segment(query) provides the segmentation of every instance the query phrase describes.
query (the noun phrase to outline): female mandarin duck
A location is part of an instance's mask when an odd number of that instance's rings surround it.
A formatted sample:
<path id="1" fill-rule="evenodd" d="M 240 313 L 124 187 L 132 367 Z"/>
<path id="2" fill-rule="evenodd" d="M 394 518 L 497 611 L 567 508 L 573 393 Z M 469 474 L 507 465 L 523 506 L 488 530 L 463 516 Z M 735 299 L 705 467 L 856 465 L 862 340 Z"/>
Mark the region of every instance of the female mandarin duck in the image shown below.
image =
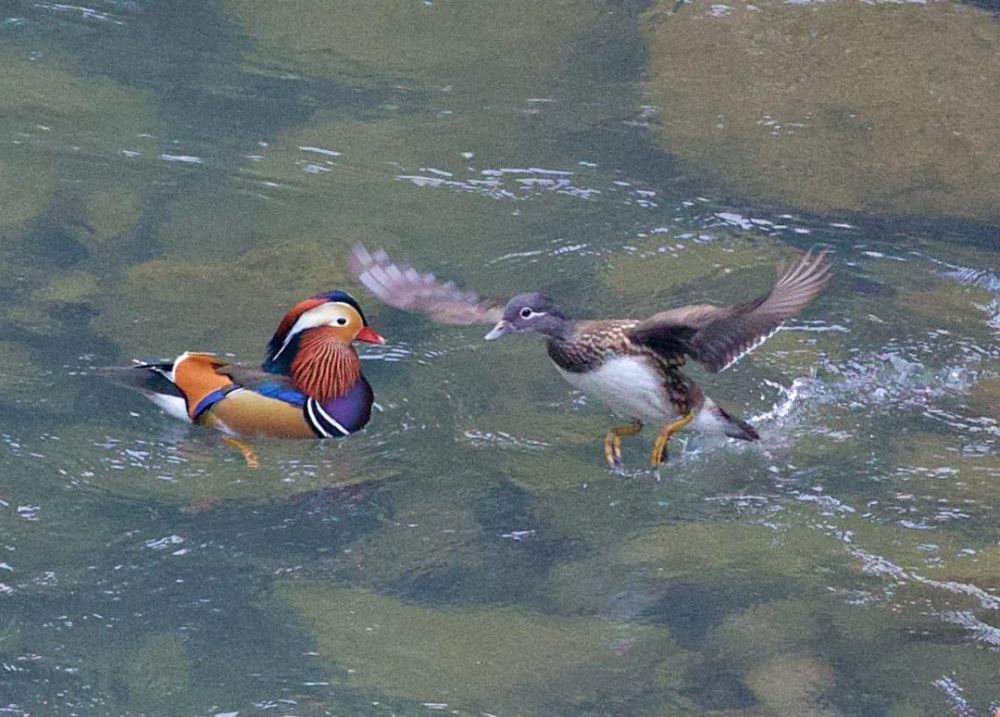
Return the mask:
<path id="1" fill-rule="evenodd" d="M 621 437 L 639 433 L 645 421 L 661 426 L 650 458 L 654 469 L 667 459 L 667 444 L 672 434 L 690 424 L 701 431 L 749 441 L 759 438 L 757 431 L 706 396 L 698 385 L 680 370 L 689 356 L 713 373 L 722 371 L 759 346 L 787 320 L 798 313 L 817 296 L 830 278 L 831 266 L 825 251 L 801 256 L 781 272 L 770 293 L 738 306 L 688 305 L 663 311 L 646 319 L 572 320 L 548 297 L 537 292 L 516 295 L 504 307 L 403 264 L 397 264 L 382 250 L 370 254 L 363 246 L 355 246 L 348 264 L 364 285 L 384 302 L 398 308 L 423 312 L 447 324 L 496 324 L 484 338 L 491 341 L 516 332 L 543 336 L 549 356 L 560 374 L 575 388 L 602 401 L 631 423 L 609 429 L 604 440 L 605 459 L 614 470 L 621 466 Z"/>
<path id="2" fill-rule="evenodd" d="M 256 435 L 298 439 L 342 437 L 362 429 L 369 420 L 374 393 L 362 373 L 359 357 L 351 343 L 356 340 L 381 344 L 386 340 L 369 327 L 357 301 L 344 291 L 333 291 L 300 301 L 287 312 L 267 346 L 266 357 L 260 368 L 228 363 L 209 353 L 185 352 L 171 362 L 141 364 L 117 371 L 167 413 L 186 421 L 216 428 L 231 436 L 245 437 Z M 252 463 L 248 449 L 237 442 Z"/>

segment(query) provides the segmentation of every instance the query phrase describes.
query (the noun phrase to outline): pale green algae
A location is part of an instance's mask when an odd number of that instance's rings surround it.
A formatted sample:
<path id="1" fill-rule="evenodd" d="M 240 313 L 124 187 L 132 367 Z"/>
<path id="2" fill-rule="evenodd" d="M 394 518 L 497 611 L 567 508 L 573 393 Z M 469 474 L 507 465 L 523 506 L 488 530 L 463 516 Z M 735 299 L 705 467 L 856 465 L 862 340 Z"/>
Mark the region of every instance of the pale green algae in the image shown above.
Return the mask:
<path id="1" fill-rule="evenodd" d="M 186 198 L 170 205 L 171 218 L 158 233 L 173 255 L 199 257 L 214 251 L 220 255 L 278 239 L 295 242 L 322 242 L 341 258 L 355 241 L 392 250 L 404 237 L 411 248 L 406 259 L 418 263 L 412 247 L 433 244 L 437 253 L 465 247 L 469 234 L 455 231 L 456 226 L 472 227 L 484 241 L 494 238 L 512 244 L 515 231 L 509 220 L 514 206 L 492 200 L 471 184 L 458 188 L 442 187 L 437 191 L 396 176 L 428 176 L 431 181 L 444 179 L 423 170 L 428 166 L 462 175 L 468 171 L 460 147 L 478 149 L 475 141 L 462 145 L 463 131 L 453 119 L 426 130 L 417 141 L 406 133 L 413 131 L 399 117 L 368 122 L 340 121 L 320 114 L 310 126 L 285 129 L 259 153 L 260 159 L 245 164 L 240 171 L 254 193 L 227 194 L 220 208 L 219 199 Z M 467 172 L 479 180 L 479 169 Z M 431 201 L 435 211 L 426 210 Z M 205 235 L 212 243 L 205 247 Z"/>
<path id="2" fill-rule="evenodd" d="M 976 443 L 978 436 L 970 431 L 958 436 L 943 432 L 909 431 L 899 443 L 893 466 L 893 485 L 896 489 L 918 496 L 921 503 L 936 500 L 938 509 L 977 513 L 994 504 L 1000 475 L 1000 458 L 993 452 L 977 450 L 966 450 L 965 443 Z M 996 587 L 1000 587 L 1000 574 L 996 566 L 985 574 Z M 998 546 L 983 546 L 987 553 L 995 553 Z M 975 563 L 981 558 L 982 553 L 974 560 L 964 561 Z M 997 415 L 995 411 L 987 414 L 989 418 Z"/>
<path id="3" fill-rule="evenodd" d="M 918 327 L 934 327 L 986 340 L 993 335 L 986 321 L 988 315 L 984 308 L 996 296 L 984 288 L 965 284 L 943 275 L 943 271 L 929 271 L 913 261 L 887 261 L 873 262 L 862 269 L 864 275 L 875 279 L 879 284 L 892 290 L 890 303 L 883 297 L 860 296 L 856 301 L 855 313 L 861 317 L 865 310 L 893 324 L 907 326 L 910 332 L 915 332 Z M 977 266 L 983 261 L 983 257 L 970 252 L 942 251 L 943 241 L 934 241 L 932 256 Z"/>
<path id="4" fill-rule="evenodd" d="M 835 684 L 835 673 L 829 664 L 814 656 L 806 654 L 792 654 L 773 657 L 752 669 L 745 677 L 746 682 L 764 709 L 775 715 L 795 715 L 799 717 L 831 717 L 844 714 L 838 709 L 824 703 L 825 695 Z"/>
<path id="5" fill-rule="evenodd" d="M 322 659 L 330 662 L 334 684 L 373 689 L 388 695 L 427 702 L 445 703 L 454 708 L 477 708 L 522 714 L 537 713 L 540 704 L 593 699 L 596 679 L 599 690 L 621 680 L 623 668 L 641 668 L 648 673 L 653 665 L 673 664 L 679 672 L 681 651 L 672 645 L 664 629 L 636 625 L 628 626 L 592 618 L 548 616 L 528 610 L 456 607 L 432 608 L 408 603 L 364 589 L 338 587 L 315 582 L 284 582 L 277 583 L 273 593 L 278 602 L 294 610 L 310 631 Z M 548 686 L 565 678 L 567 691 L 558 695 L 551 693 Z"/>
<path id="6" fill-rule="evenodd" d="M 106 79 L 81 76 L 57 55 L 47 53 L 32 59 L 8 49 L 0 51 L 4 71 L 0 76 L 0 90 L 6 102 L 0 128 L 7 142 L 0 164 L 0 193 L 6 199 L 0 222 L 0 236 L 17 266 L 0 280 L 12 296 L 0 306 L 0 317 L 22 331 L 37 337 L 63 336 L 76 314 L 62 312 L 65 308 L 89 310 L 100 292 L 101 276 L 89 261 L 98 253 L 103 261 L 114 239 L 130 231 L 140 219 L 143 190 L 137 187 L 122 151 L 140 136 L 160 127 L 147 94 Z"/>
<path id="7" fill-rule="evenodd" d="M 951 281 L 941 280 L 928 287 L 900 289 L 896 294 L 896 301 L 901 312 L 915 313 L 923 317 L 934 319 L 941 328 L 946 328 L 984 334 L 988 331 L 985 320 L 986 315 L 981 307 L 986 304 L 994 297 L 986 290 L 976 287 L 962 287 Z"/>
<path id="8" fill-rule="evenodd" d="M 158 124 L 146 94 L 106 79 L 83 77 L 49 56 L 31 59 L 6 49 L 0 55 L 4 71 L 0 76 L 0 96 L 5 97 L 5 110 L 0 126 L 10 139 L 4 153 L 6 158 L 0 164 L 0 193 L 5 199 L 5 208 L 0 218 L 0 230 L 21 226 L 42 212 L 52 201 L 66 157 L 47 147 L 51 134 L 60 137 L 63 142 L 78 145 L 88 152 L 100 151 L 108 158 L 119 156 L 124 143 L 140 134 L 155 130 Z"/>
<path id="9" fill-rule="evenodd" d="M 87 194 L 84 200 L 85 205 L 84 214 L 87 225 L 91 230 L 88 244 L 100 246 L 109 241 L 124 234 L 136 226 L 143 214 L 143 195 L 134 188 L 123 183 L 118 185 L 100 186 Z"/>
<path id="10" fill-rule="evenodd" d="M 265 4 L 248 0 L 228 0 L 225 4 L 239 20 L 244 31 L 261 43 L 253 59 L 281 63 L 308 73 L 342 76 L 354 69 L 357 74 L 376 72 L 407 78 L 418 77 L 490 87 L 490 93 L 509 91 L 529 92 L 537 87 L 537 75 L 554 73 L 567 58 L 573 37 L 598 23 L 602 4 L 594 0 L 557 0 L 541 3 L 530 0 L 511 0 L 501 3 L 471 3 L 449 0 L 429 4 L 397 0 L 337 0 L 321 3 L 299 0 Z"/>
<path id="11" fill-rule="evenodd" d="M 778 511 L 771 519 L 778 526 L 705 523 L 683 523 L 646 528 L 579 561 L 563 562 L 554 571 L 549 585 L 552 604 L 568 614 L 608 614 L 646 621 L 674 609 L 670 590 L 675 586 L 691 586 L 709 596 L 718 594 L 721 606 L 730 610 L 710 631 L 692 659 L 729 667 L 753 694 L 759 714 L 847 715 L 863 688 L 887 704 L 920 691 L 926 703 L 940 707 L 941 696 L 932 683 L 945 670 L 953 673 L 977 700 L 988 701 L 990 681 L 984 677 L 999 668 L 995 653 L 950 645 L 962 632 L 962 621 L 983 611 L 975 590 L 995 588 L 999 551 L 988 535 L 976 542 L 941 530 L 933 533 L 934 550 L 927 549 L 928 533 L 885 524 L 847 512 L 820 516 L 807 509 Z M 928 608 L 917 614 L 898 606 L 922 604 Z M 744 609 L 733 611 L 736 594 L 743 594 Z M 909 660 L 916 667 L 911 675 L 899 671 Z M 795 595 L 761 603 L 768 595 Z M 911 656 L 899 659 L 900 650 Z"/>
<path id="12" fill-rule="evenodd" d="M 136 637 L 110 627 L 101 621 L 82 622 L 75 626 L 75 640 L 68 645 L 62 644 L 57 648 L 69 664 L 76 664 L 75 674 L 90 684 L 103 709 L 110 713 L 125 714 L 154 714 L 199 713 L 218 696 L 198 683 L 196 668 L 188 636 L 177 632 L 150 632 Z"/>
<path id="13" fill-rule="evenodd" d="M 881 600 L 871 595 L 863 605 L 850 604 L 842 593 L 831 592 L 808 599 L 804 597 L 771 601 L 728 616 L 710 632 L 705 651 L 739 670 L 761 705 L 769 709 L 768 714 L 856 714 L 862 705 L 871 710 L 873 702 L 901 710 L 914 695 L 920 695 L 921 708 L 897 714 L 928 715 L 942 713 L 942 696 L 932 684 L 937 672 L 955 669 L 955 675 L 977 698 L 986 698 L 980 692 L 989 688 L 988 681 L 977 681 L 995 659 L 987 653 L 971 651 L 960 660 L 943 659 L 934 641 L 939 634 L 946 642 L 952 639 L 938 617 L 927 613 L 917 615 L 897 609 L 898 600 Z M 908 661 L 914 668 L 913 672 L 895 672 Z M 905 660 L 896 660 L 901 652 L 908 654 Z M 837 703 L 845 712 L 833 707 Z"/>
<path id="14" fill-rule="evenodd" d="M 632 253 L 614 257 L 600 273 L 600 282 L 624 297 L 628 306 L 646 305 L 645 314 L 655 313 L 662 302 L 650 304 L 665 292 L 669 292 L 672 305 L 703 302 L 702 298 L 688 293 L 678 298 L 678 291 L 688 289 L 704 291 L 707 285 L 714 291 L 724 293 L 712 302 L 720 303 L 732 297 L 732 302 L 745 301 L 769 290 L 775 277 L 775 269 L 797 256 L 781 241 L 763 236 L 745 237 L 729 237 L 724 239 L 705 242 L 686 242 L 679 248 L 675 242 L 655 236 L 637 245 Z M 752 283 L 745 280 L 751 277 L 760 277 Z"/>
<path id="15" fill-rule="evenodd" d="M 995 705 L 997 675 L 1000 671 L 1000 662 L 995 651 L 971 649 L 967 644 L 948 644 L 953 641 L 945 635 L 940 643 L 914 639 L 891 650 L 877 649 L 877 653 L 882 659 L 873 667 L 872 682 L 887 693 L 896 695 L 901 704 L 913 699 L 915 693 L 919 696 L 917 709 L 913 712 L 897 711 L 891 717 L 910 715 L 916 717 L 936 717 L 946 713 L 943 705 L 947 705 L 943 693 L 933 684 L 943 678 L 952 678 L 962 689 L 962 696 L 972 705 Z"/>
<path id="16" fill-rule="evenodd" d="M 186 702 L 192 688 L 191 666 L 185 638 L 178 634 L 159 633 L 145 638 L 124 665 L 129 695 L 129 706 L 149 709 L 174 707 L 179 703 Z"/>
<path id="17" fill-rule="evenodd" d="M 849 573 L 849 557 L 833 538 L 815 531 L 799 527 L 788 530 L 777 530 L 763 526 L 687 522 L 642 529 L 628 539 L 605 546 L 598 542 L 593 545 L 594 553 L 581 561 L 565 561 L 555 568 L 550 585 L 553 603 L 570 612 L 600 612 L 606 609 L 612 597 L 631 581 L 639 580 L 653 585 L 683 582 L 708 586 L 738 583 L 750 583 L 775 586 L 793 581 L 803 586 L 816 583 L 822 579 L 815 567 L 818 561 L 826 559 L 827 568 Z"/>
<path id="18" fill-rule="evenodd" d="M 0 215 L 0 237 L 5 238 L 12 236 L 9 230 L 12 227 L 19 227 L 42 211 L 47 205 L 56 186 L 56 175 L 52 168 L 37 165 L 34 161 L 36 154 L 25 148 L 13 148 L 5 151 L 6 161 L 0 163 L 0 194 L 5 197 L 4 211 Z"/>
<path id="19" fill-rule="evenodd" d="M 837 557 L 837 545 L 829 536 L 803 528 L 776 530 L 763 526 L 735 524 L 710 524 L 688 523 L 657 527 L 644 531 L 622 548 L 617 557 L 620 564 L 627 569 L 641 568 L 662 579 L 692 578 L 697 575 L 706 580 L 713 573 L 732 579 L 777 576 L 814 581 L 818 578 L 810 569 L 822 555 L 828 559 L 827 570 L 839 564 L 842 569 L 846 559 Z"/>
<path id="20" fill-rule="evenodd" d="M 0 365 L 7 367 L 16 367 L 16 370 L 6 370 L 0 373 L 0 394 L 3 400 L 17 404 L 25 403 L 32 404 L 39 402 L 39 390 L 45 388 L 51 380 L 48 371 L 37 364 L 37 358 L 32 350 L 23 344 L 15 341 L 0 341 Z"/>
<path id="21" fill-rule="evenodd" d="M 878 645 L 896 644 L 909 625 L 881 606 L 858 607 L 844 604 L 841 597 L 820 595 L 811 600 L 803 598 L 779 600 L 754 606 L 726 617 L 708 636 L 705 653 L 739 671 L 764 713 L 770 715 L 836 715 L 857 713 L 849 708 L 870 688 L 871 661 L 880 659 Z M 912 691 L 912 685 L 891 690 L 887 702 L 898 692 L 901 697 Z M 836 660 L 837 672 L 828 658 Z"/>
<path id="22" fill-rule="evenodd" d="M 776 529 L 758 525 L 682 523 L 643 529 L 623 544 L 578 562 L 565 562 L 555 569 L 550 585 L 552 603 L 570 614 L 609 614 L 629 618 L 641 624 L 681 609 L 680 622 L 696 645 L 687 668 L 692 681 L 702 663 L 714 674 L 739 674 L 737 683 L 754 696 L 746 714 L 775 715 L 838 715 L 842 712 L 826 704 L 836 681 L 833 667 L 809 649 L 810 636 L 821 632 L 813 626 L 815 608 L 806 598 L 788 603 L 802 616 L 784 633 L 765 627 L 762 632 L 727 637 L 722 643 L 699 635 L 697 626 L 688 626 L 686 609 L 678 604 L 677 595 L 697 595 L 702 610 L 733 610 L 735 605 L 751 605 L 768 595 L 792 591 L 802 596 L 821 595 L 829 574 L 850 572 L 849 561 L 835 539 L 805 528 Z M 702 699 L 726 700 L 724 683 L 720 686 L 703 685 Z M 733 715 L 744 713 L 730 704 Z M 711 629 L 711 619 L 703 627 Z"/>
<path id="23" fill-rule="evenodd" d="M 413 3 L 397 0 L 363 3 L 340 0 L 329 3 L 293 2 L 269 5 L 233 0 L 226 5 L 257 42 L 249 61 L 276 64 L 307 75 L 341 81 L 359 75 L 393 85 L 398 97 L 360 120 L 335 110 L 320 111 L 306 126 L 283 129 L 240 170 L 250 192 L 270 200 L 248 208 L 256 220 L 252 232 L 277 234 L 294 225 L 297 236 L 324 237 L 345 247 L 356 240 L 393 250 L 405 243 L 407 260 L 421 264 L 429 254 L 449 257 L 468 250 L 470 232 L 497 254 L 520 249 L 525 234 L 551 232 L 551 214 L 543 214 L 547 189 L 518 173 L 532 167 L 574 171 L 573 182 L 580 182 L 576 156 L 568 159 L 561 138 L 607 119 L 607 107 L 618 113 L 622 101 L 602 103 L 592 95 L 623 92 L 616 82 L 593 83 L 593 68 L 578 69 L 581 48 L 610 26 L 625 23 L 626 12 L 611 13 L 597 0 L 541 3 L 519 0 L 507 3 Z M 189 232 L 167 228 L 163 234 L 167 245 L 189 252 L 193 246 Z M 478 290 L 488 293 L 504 284 L 488 274 Z M 575 82 L 591 83 L 586 105 L 582 107 Z M 515 205 L 511 201 L 530 197 L 534 202 Z M 177 214 L 188 215 L 189 201 Z"/>
<path id="24" fill-rule="evenodd" d="M 128 268 L 119 283 L 102 292 L 95 302 L 100 313 L 94 320 L 94 327 L 102 335 L 116 342 L 126 357 L 175 356 L 186 350 L 199 350 L 233 354 L 252 363 L 262 360 L 265 346 L 284 314 L 297 302 L 314 294 L 344 286 L 346 275 L 342 257 L 337 250 L 316 242 L 302 241 L 265 246 L 229 259 L 202 260 L 165 258 L 151 260 Z"/>
<path id="25" fill-rule="evenodd" d="M 1000 418 L 1000 377 L 991 377 L 980 380 L 972 387 L 966 400 L 969 407 L 984 416 L 995 418 Z"/>
<path id="26" fill-rule="evenodd" d="M 86 270 L 45 271 L 43 267 L 36 267 L 30 270 L 27 281 L 19 287 L 22 291 L 34 283 L 38 288 L 22 293 L 19 297 L 0 308 L 0 314 L 8 321 L 30 334 L 55 338 L 65 334 L 66 322 L 60 315 L 60 310 L 67 307 L 90 307 L 100 297 L 100 281 L 97 275 Z"/>
<path id="27" fill-rule="evenodd" d="M 1000 135 L 1000 62 L 994 50 L 1000 40 L 1000 30 L 991 12 L 950 2 L 908 3 L 831 2 L 827 3 L 737 2 L 722 6 L 702 0 L 677 8 L 673 0 L 661 0 L 644 18 L 643 29 L 649 49 L 646 94 L 661 114 L 656 134 L 665 148 L 726 188 L 818 212 L 846 210 L 895 214 L 950 215 L 988 220 L 1000 217 L 1000 156 L 995 138 Z"/>
<path id="28" fill-rule="evenodd" d="M 31 295 L 31 302 L 42 304 L 86 303 L 95 297 L 99 290 L 99 280 L 97 276 L 89 272 L 83 271 L 75 271 L 54 276 L 50 282 L 45 286 L 35 290 Z"/>
<path id="29" fill-rule="evenodd" d="M 99 138 L 103 143 L 111 139 L 117 142 L 154 128 L 156 122 L 146 93 L 129 88 L 108 79 L 84 77 L 64 67 L 60 60 L 48 55 L 41 59 L 29 59 L 12 51 L 4 51 L 5 72 L 0 80 L 0 88 L 13 104 L 4 118 L 11 128 L 17 124 L 37 138 L 39 132 L 67 132 L 80 138 Z M 39 127 L 30 123 L 46 120 L 53 122 L 52 126 Z"/>
<path id="30" fill-rule="evenodd" d="M 436 263 L 468 253 L 470 237 L 494 254 L 520 250 L 525 236 L 551 233 L 551 209 L 572 200 L 561 194 L 524 186 L 516 169 L 536 166 L 563 169 L 567 160 L 556 144 L 542 140 L 526 151 L 522 135 L 531 128 L 522 117 L 499 113 L 486 118 L 471 118 L 463 114 L 386 116 L 364 121 L 338 119 L 333 113 L 319 113 L 308 126 L 285 129 L 259 152 L 260 158 L 243 166 L 241 173 L 272 201 L 246 207 L 258 221 L 257 230 L 280 236 L 294 226 L 295 237 L 320 238 L 346 248 L 358 240 L 372 247 L 382 246 L 401 258 L 444 275 L 446 267 Z M 504 295 L 509 283 L 487 271 L 476 291 Z M 176 233 L 168 227 L 163 235 L 171 246 L 177 246 Z M 573 182 L 587 182 L 575 172 Z"/>

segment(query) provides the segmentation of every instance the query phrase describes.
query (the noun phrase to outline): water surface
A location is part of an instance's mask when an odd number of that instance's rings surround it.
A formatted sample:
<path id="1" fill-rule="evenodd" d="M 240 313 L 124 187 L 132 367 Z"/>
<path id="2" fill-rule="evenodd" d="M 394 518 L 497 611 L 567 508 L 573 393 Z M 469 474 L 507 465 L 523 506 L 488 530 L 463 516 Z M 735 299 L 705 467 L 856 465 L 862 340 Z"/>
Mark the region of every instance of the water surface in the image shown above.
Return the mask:
<path id="1" fill-rule="evenodd" d="M 995 79 L 995 17 L 980 7 L 939 3 L 860 8 L 844 3 L 761 5 L 757 29 L 698 63 L 746 6 L 587 1 L 467 5 L 455 2 L 108 2 L 88 7 L 15 1 L 2 9 L 0 150 L 1 240 L 0 315 L 0 712 L 13 714 L 580 715 L 991 715 L 1000 702 L 1000 529 L 998 519 L 1000 368 L 1000 224 L 989 178 L 1000 163 L 977 143 L 1000 115 L 987 85 Z M 831 247 L 837 275 L 819 300 L 748 359 L 717 377 L 691 367 L 713 397 L 760 428 L 754 446 L 685 436 L 657 477 L 644 468 L 653 435 L 625 440 L 625 476 L 606 470 L 599 442 L 613 418 L 562 383 L 532 341 L 483 342 L 480 327 L 445 327 L 377 305 L 348 275 L 342 257 L 359 240 L 495 297 L 544 289 L 577 316 L 642 316 L 678 303 L 742 301 L 769 287 L 774 265 L 816 245 Z M 389 345 L 362 350 L 380 408 L 365 432 L 340 443 L 256 441 L 257 471 L 211 432 L 184 426 L 94 375 L 92 368 L 200 348 L 253 361 L 292 302 L 332 287 L 354 291 Z M 834 89 L 787 93 L 803 77 L 794 55 L 803 26 L 836 50 L 809 47 L 813 71 Z M 915 97 L 926 78 L 970 92 L 930 121 Z M 854 91 L 857 67 L 883 67 L 896 79 L 890 105 Z M 901 49 L 933 47 L 919 74 L 898 78 Z M 885 22 L 905 27 L 913 42 L 880 42 Z M 962 137 L 953 153 L 938 154 L 941 126 Z M 771 90 L 750 104 L 738 91 L 758 78 Z M 762 36 L 779 49 L 746 71 Z"/>

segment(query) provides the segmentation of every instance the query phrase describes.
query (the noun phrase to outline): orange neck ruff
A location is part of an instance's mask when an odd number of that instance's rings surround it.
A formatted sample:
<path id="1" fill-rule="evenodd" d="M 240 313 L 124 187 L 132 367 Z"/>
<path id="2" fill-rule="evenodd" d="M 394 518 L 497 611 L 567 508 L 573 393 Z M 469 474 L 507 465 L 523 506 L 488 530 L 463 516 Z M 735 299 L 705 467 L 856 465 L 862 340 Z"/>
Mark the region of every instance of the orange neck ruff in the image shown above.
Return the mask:
<path id="1" fill-rule="evenodd" d="M 300 340 L 299 348 L 290 368 L 290 377 L 294 385 L 309 396 L 321 402 L 337 398 L 345 394 L 357 382 L 361 375 L 361 366 L 359 357 L 354 349 L 349 343 L 345 343 L 337 330 L 331 327 L 320 327 L 304 332 Z"/>

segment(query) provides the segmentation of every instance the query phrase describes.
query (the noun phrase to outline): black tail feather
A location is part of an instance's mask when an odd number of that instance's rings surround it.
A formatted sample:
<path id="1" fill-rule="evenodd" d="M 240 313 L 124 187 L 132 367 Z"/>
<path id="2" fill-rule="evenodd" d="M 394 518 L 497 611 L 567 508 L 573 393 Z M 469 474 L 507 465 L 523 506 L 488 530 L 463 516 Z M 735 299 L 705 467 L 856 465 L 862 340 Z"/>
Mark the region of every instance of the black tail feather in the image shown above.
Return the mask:
<path id="1" fill-rule="evenodd" d="M 183 397 L 184 395 L 177 386 L 170 381 L 164 374 L 169 372 L 172 368 L 172 361 L 162 363 L 153 363 L 139 364 L 129 367 L 103 367 L 96 370 L 97 374 L 130 387 L 148 392 Z"/>
<path id="2" fill-rule="evenodd" d="M 742 440 L 751 441 L 758 440 L 760 436 L 756 429 L 748 423 L 731 415 L 724 409 L 716 405 L 714 409 L 716 413 L 725 423 L 725 434 L 726 436 Z"/>

